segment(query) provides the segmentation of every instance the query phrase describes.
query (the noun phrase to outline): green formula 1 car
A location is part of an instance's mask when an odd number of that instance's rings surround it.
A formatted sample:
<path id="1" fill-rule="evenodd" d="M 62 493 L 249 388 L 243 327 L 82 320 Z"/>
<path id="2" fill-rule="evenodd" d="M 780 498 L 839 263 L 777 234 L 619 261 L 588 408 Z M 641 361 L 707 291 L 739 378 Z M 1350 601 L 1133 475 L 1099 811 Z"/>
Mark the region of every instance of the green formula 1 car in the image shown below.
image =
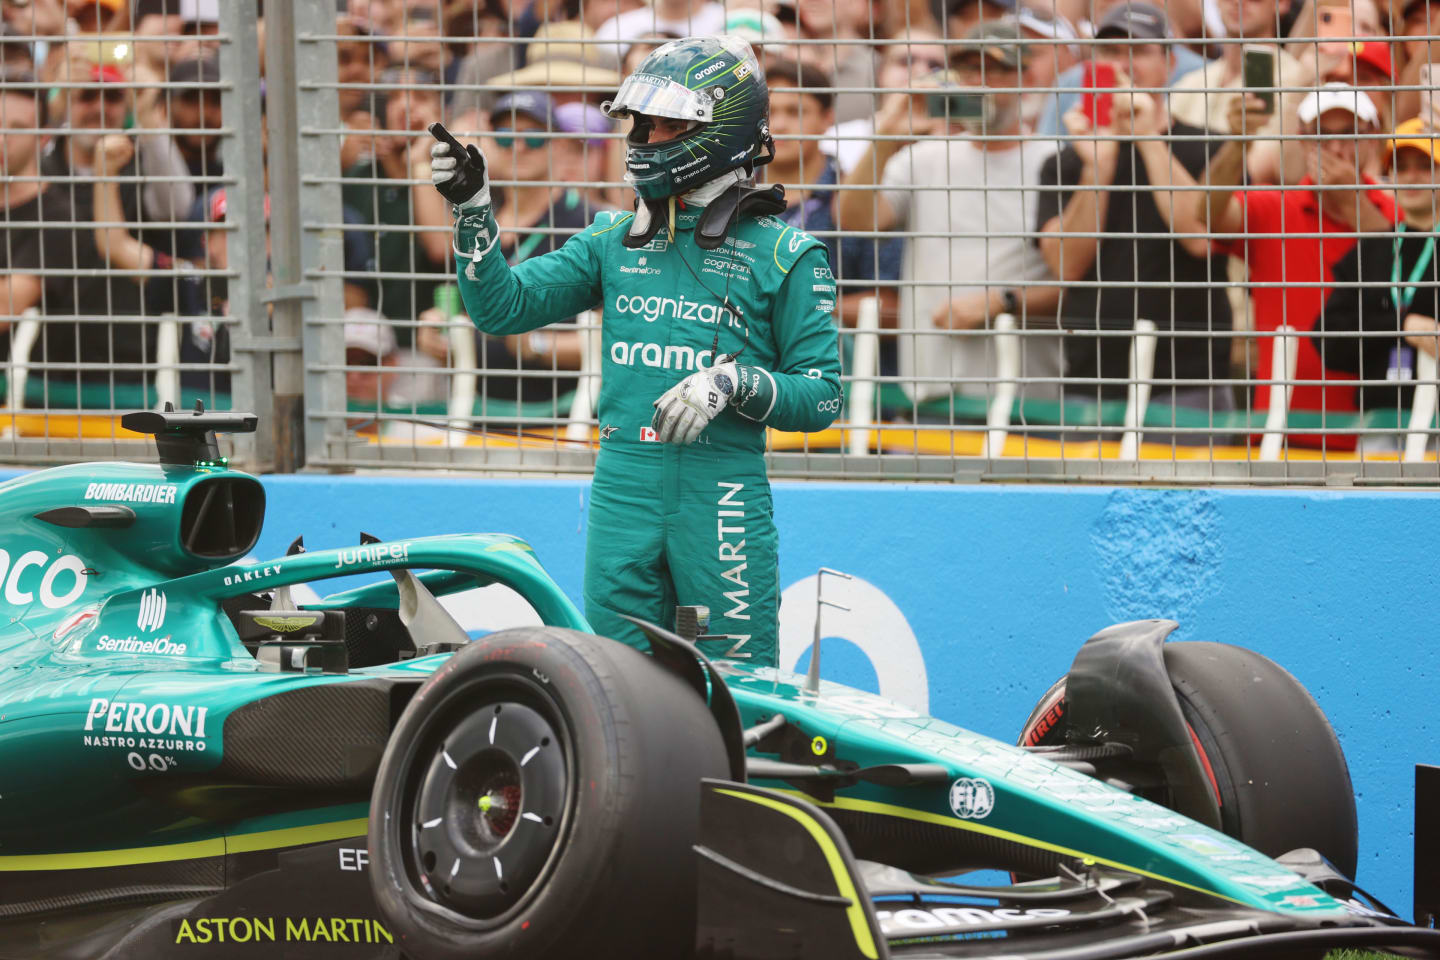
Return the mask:
<path id="1" fill-rule="evenodd" d="M 1440 932 L 1409 925 L 1354 889 L 1354 800 L 1344 759 L 1323 714 L 1287 672 L 1237 646 L 1164 643 L 1172 622 L 1118 624 L 1093 637 L 1036 709 L 1018 747 L 980 736 L 867 693 L 792 673 L 705 660 L 691 642 L 704 628 L 703 613 L 690 609 L 674 631 L 647 624 L 647 653 L 595 636 L 522 539 L 491 533 L 377 542 L 238 565 L 260 534 L 264 488 L 220 459 L 214 431 L 254 429 L 253 416 L 131 413 L 124 425 L 156 436 L 160 464 L 80 464 L 44 470 L 0 486 L 0 958 L 337 957 L 488 958 L 756 958 L 1274 956 L 1356 945 L 1440 957 Z M 508 585 L 545 623 L 470 639 L 436 598 L 492 584 Z M 377 580 L 300 606 L 292 587 L 358 573 Z"/>

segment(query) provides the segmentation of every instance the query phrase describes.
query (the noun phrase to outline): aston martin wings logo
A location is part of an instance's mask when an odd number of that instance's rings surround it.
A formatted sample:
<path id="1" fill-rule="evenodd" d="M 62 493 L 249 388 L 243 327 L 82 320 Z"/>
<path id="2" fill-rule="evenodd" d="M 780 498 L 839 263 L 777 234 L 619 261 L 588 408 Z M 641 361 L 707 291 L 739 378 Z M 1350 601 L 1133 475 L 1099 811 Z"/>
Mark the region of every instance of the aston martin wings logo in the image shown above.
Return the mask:
<path id="1" fill-rule="evenodd" d="M 257 617 L 253 620 L 257 625 L 274 631 L 278 633 L 293 633 L 318 624 L 324 615 L 321 614 L 282 616 L 284 615 Z"/>

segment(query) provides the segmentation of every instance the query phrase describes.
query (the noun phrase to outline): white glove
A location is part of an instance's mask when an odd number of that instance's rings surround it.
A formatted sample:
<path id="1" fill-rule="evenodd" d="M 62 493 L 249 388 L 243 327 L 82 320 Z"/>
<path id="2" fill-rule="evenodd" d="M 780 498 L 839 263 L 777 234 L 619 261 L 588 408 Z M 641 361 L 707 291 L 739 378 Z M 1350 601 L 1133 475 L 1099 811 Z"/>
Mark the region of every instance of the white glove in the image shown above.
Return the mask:
<path id="1" fill-rule="evenodd" d="M 478 146 L 469 145 L 466 152 L 474 151 L 470 156 L 458 158 L 453 155 L 448 143 L 438 142 L 431 146 L 431 182 L 439 192 L 454 204 L 458 215 L 492 205 L 488 172 L 488 164 Z"/>
<path id="2" fill-rule="evenodd" d="M 654 402 L 656 412 L 651 420 L 660 442 L 687 444 L 694 442 L 705 428 L 726 406 L 734 394 L 738 381 L 737 366 L 732 355 L 723 355 L 715 364 L 690 375 L 673 386 Z"/>

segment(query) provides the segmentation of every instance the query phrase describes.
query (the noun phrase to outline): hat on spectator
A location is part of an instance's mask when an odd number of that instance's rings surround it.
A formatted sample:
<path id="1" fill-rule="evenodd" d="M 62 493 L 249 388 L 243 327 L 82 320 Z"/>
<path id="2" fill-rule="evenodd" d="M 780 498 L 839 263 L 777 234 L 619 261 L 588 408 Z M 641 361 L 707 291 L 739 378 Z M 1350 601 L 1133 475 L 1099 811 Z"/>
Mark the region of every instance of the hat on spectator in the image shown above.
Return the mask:
<path id="1" fill-rule="evenodd" d="M 1021 42 L 1022 38 L 1019 24 L 1015 18 L 1008 16 L 1001 20 L 987 20 L 979 22 L 968 31 L 964 42 L 957 50 L 956 57 L 980 56 L 1008 69 L 1021 70 L 1024 64 L 1025 56 Z"/>
<path id="2" fill-rule="evenodd" d="M 213 57 L 183 59 L 170 67 L 169 79 L 173 84 L 188 85 L 212 84 L 220 81 L 220 71 L 217 59 Z"/>
<path id="3" fill-rule="evenodd" d="M 490 112 L 492 122 L 501 115 L 522 114 L 530 117 L 542 124 L 543 128 L 548 130 L 552 128 L 551 117 L 556 105 L 549 94 L 538 90 L 518 90 L 501 96 L 495 103 Z"/>
<path id="4" fill-rule="evenodd" d="M 1303 98 L 1297 108 L 1297 117 L 1303 123 L 1312 123 L 1325 113 L 1337 109 L 1351 113 L 1358 119 L 1378 126 L 1379 116 L 1375 104 L 1367 95 L 1347 85 L 1339 83 L 1327 83 L 1319 89 L 1312 91 Z"/>
<path id="5" fill-rule="evenodd" d="M 1162 40 L 1171 36 L 1170 25 L 1165 13 L 1159 8 L 1145 2 L 1128 2 L 1112 9 L 1097 23 L 1094 36 L 1099 40 L 1107 37 L 1128 37 L 1133 39 Z"/>
<path id="6" fill-rule="evenodd" d="M 492 86 L 513 87 L 554 85 L 594 87 L 598 90 L 612 90 L 618 88 L 621 80 L 614 46 L 588 42 L 591 31 L 580 21 L 562 21 L 545 24 L 538 30 L 526 49 L 526 66 L 488 79 L 485 84 Z"/>
<path id="7" fill-rule="evenodd" d="M 1382 73 L 1388 78 L 1393 79 L 1393 64 L 1389 42 L 1381 40 L 1370 40 L 1353 42 L 1354 59 L 1358 62 L 1367 64 Z"/>
<path id="8" fill-rule="evenodd" d="M 1059 41 L 1076 41 L 1079 35 L 1070 20 L 1062 14 L 1048 10 L 1037 10 L 1024 5 L 1016 10 L 1015 19 L 1022 30 L 1027 30 L 1042 37 Z"/>
<path id="9" fill-rule="evenodd" d="M 397 351 L 398 345 L 395 334 L 390 323 L 374 310 L 363 307 L 353 307 L 345 311 L 344 336 L 345 348 L 361 350 L 381 359 Z"/>
<path id="10" fill-rule="evenodd" d="M 614 126 L 611 120 L 598 108 L 589 104 L 573 102 L 556 106 L 553 113 L 555 130 L 572 133 L 588 133 L 605 134 L 613 132 Z M 602 137 L 588 137 L 582 142 L 598 147 L 605 146 L 606 140 Z"/>
<path id="11" fill-rule="evenodd" d="M 1440 151 L 1436 148 L 1435 131 L 1428 129 L 1423 118 L 1417 116 L 1402 123 L 1396 128 L 1394 137 L 1388 144 L 1386 163 L 1387 168 L 1393 164 L 1395 155 L 1403 148 L 1407 148 L 1420 150 L 1434 161 L 1440 161 Z"/>

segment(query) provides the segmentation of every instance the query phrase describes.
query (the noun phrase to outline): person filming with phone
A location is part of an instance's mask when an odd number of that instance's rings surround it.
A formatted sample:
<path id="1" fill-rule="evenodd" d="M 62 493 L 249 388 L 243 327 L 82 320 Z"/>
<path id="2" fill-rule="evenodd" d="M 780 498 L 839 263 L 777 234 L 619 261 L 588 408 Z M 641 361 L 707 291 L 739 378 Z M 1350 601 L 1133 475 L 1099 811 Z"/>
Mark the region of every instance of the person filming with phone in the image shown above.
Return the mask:
<path id="1" fill-rule="evenodd" d="M 1041 170 L 1041 184 L 1062 189 L 1038 192 L 1038 247 L 1050 269 L 1066 284 L 1062 308 L 1066 323 L 1102 331 L 1132 329 L 1136 320 L 1151 320 L 1158 330 L 1186 331 L 1187 337 L 1160 337 L 1155 354 L 1151 407 L 1221 412 L 1234 409 L 1229 387 L 1211 387 L 1204 381 L 1228 378 L 1231 311 L 1223 290 L 1224 264 L 1211 254 L 1203 237 L 1177 236 L 1171 229 L 1171 206 L 1187 195 L 1166 189 L 1201 173 L 1217 142 L 1200 139 L 1204 131 L 1170 118 L 1164 92 L 1172 66 L 1169 24 L 1163 11 L 1146 3 L 1132 2 L 1112 9 L 1098 25 L 1095 59 L 1087 67 L 1085 96 L 1063 119 L 1071 140 Z M 1113 335 L 1066 338 L 1067 377 L 1080 380 L 1105 378 L 1105 384 L 1080 383 L 1066 389 L 1075 400 L 1093 402 L 1125 398 L 1132 338 Z M 1174 442 L 1210 442 L 1210 434 L 1199 432 L 1174 436 Z"/>
<path id="2" fill-rule="evenodd" d="M 982 332 L 1001 314 L 1010 314 L 1020 324 L 1054 330 L 1059 292 L 1043 260 L 1025 238 L 1040 168 L 1049 151 L 1047 145 L 1022 139 L 1020 79 L 1026 55 L 1018 24 L 1008 18 L 977 24 L 954 50 L 951 71 L 926 80 L 929 92 L 899 92 L 888 95 L 875 121 L 876 134 L 907 139 L 875 139 L 847 177 L 839 198 L 839 228 L 858 231 L 903 231 L 917 235 L 905 239 L 898 329 L 914 333 L 900 342 L 899 370 L 914 403 L 959 392 L 982 397 L 994 390 L 994 339 Z M 1055 398 L 1061 368 L 1058 336 L 1026 336 L 1022 338 L 1021 376 L 1041 379 L 1024 387 L 1027 397 Z"/>

